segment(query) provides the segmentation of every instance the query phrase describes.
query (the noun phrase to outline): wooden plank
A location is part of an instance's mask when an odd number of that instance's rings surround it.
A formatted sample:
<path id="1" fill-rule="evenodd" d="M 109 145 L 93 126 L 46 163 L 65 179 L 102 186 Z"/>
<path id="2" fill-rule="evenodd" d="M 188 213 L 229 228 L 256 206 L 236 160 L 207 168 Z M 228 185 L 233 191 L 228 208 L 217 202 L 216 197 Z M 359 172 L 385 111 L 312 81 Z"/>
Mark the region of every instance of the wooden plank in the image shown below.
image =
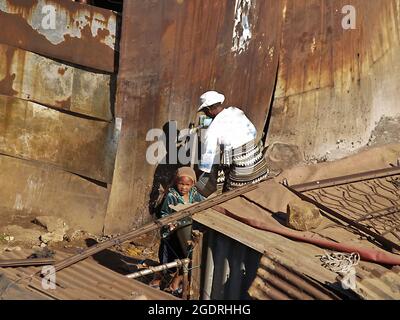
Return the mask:
<path id="1" fill-rule="evenodd" d="M 108 121 L 112 120 L 111 105 L 111 90 L 110 88 L 111 76 L 106 74 L 91 72 L 58 62 L 41 56 L 36 54 L 9 46 L 0 44 L 0 94 L 20 98 L 55 108 L 69 111 Z"/>
<path id="2" fill-rule="evenodd" d="M 193 233 L 193 244 L 192 257 L 190 269 L 190 300 L 200 300 L 201 273 L 202 270 L 201 265 L 202 261 L 203 239 L 203 233 L 196 230 Z"/>
<path id="3" fill-rule="evenodd" d="M 115 136 L 114 125 L 106 122 L 86 119 L 73 116 L 33 103 L 23 100 L 0 95 L 0 153 L 11 156 L 50 164 L 71 172 L 76 173 L 100 181 L 108 183 L 112 181 L 113 167 L 115 152 Z"/>
<path id="4" fill-rule="evenodd" d="M 200 214 L 193 217 L 194 221 L 225 235 L 263 254 L 267 252 L 278 258 L 280 262 L 298 271 L 303 274 L 310 276 L 318 281 L 325 283 L 327 282 L 332 283 L 336 283 L 336 273 L 330 271 L 322 267 L 318 256 L 324 254 L 324 250 L 313 245 L 297 242 L 276 234 L 256 229 L 238 221 L 221 214 L 214 210 L 210 209 Z"/>

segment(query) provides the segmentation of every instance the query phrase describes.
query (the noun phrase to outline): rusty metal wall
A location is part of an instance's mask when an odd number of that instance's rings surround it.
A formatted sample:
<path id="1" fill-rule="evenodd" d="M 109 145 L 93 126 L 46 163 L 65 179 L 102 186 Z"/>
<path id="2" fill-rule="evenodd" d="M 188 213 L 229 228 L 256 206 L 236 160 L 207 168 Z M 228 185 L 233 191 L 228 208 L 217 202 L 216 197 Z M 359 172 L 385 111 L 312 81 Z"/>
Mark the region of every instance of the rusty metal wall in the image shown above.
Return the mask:
<path id="1" fill-rule="evenodd" d="M 0 185 L 0 216 L 4 219 L 11 219 L 16 216 L 31 217 L 38 215 L 50 215 L 63 217 L 74 228 L 88 231 L 94 234 L 102 234 L 109 191 L 107 186 L 112 180 L 119 129 L 118 122 L 114 123 L 115 75 L 110 73 L 115 71 L 114 65 L 118 40 L 119 16 L 111 11 L 66 0 L 0 0 Z M 51 13 L 54 8 L 54 29 L 51 25 Z"/>
<path id="2" fill-rule="evenodd" d="M 108 10 L 78 3 L 67 0 L 0 0 L 0 43 L 6 44 L 44 55 L 84 66 L 109 72 L 115 72 L 114 65 L 118 18 L 116 13 Z M 56 12 L 55 25 L 51 25 L 50 14 L 52 7 Z"/>
<path id="3" fill-rule="evenodd" d="M 85 179 L 76 175 L 53 167 L 11 157 L 0 155 L 0 216 L 3 221 L 13 217 L 34 217 L 44 215 L 62 217 L 72 229 L 88 231 L 93 234 L 101 234 L 103 228 L 108 196 L 108 190 Z"/>
<path id="4" fill-rule="evenodd" d="M 277 141 L 297 145 L 307 158 L 324 158 L 333 159 L 342 157 L 357 149 L 366 145 L 377 121 L 383 116 L 395 116 L 400 114 L 398 103 L 400 96 L 399 86 L 400 78 L 400 44 L 399 40 L 400 0 L 385 0 L 371 1 L 355 0 L 350 2 L 342 0 L 285 0 L 285 15 L 278 77 L 267 142 L 272 143 Z M 346 14 L 342 14 L 342 8 L 350 3 L 356 10 L 356 29 L 343 30 L 342 22 Z"/>
<path id="5" fill-rule="evenodd" d="M 292 268 L 280 261 L 281 256 L 275 257 L 268 252 L 267 245 L 264 252 L 261 250 L 257 251 L 210 227 L 205 230 L 203 258 L 201 267 L 203 271 L 202 275 L 201 296 L 203 300 L 243 300 L 247 299 L 270 300 L 326 300 L 339 299 L 335 294 L 299 271 Z"/>
<path id="6" fill-rule="evenodd" d="M 278 62 L 282 13 L 282 1 L 270 0 L 261 1 L 247 0 L 196 0 L 186 1 L 164 0 L 126 1 L 124 3 L 116 116 L 122 118 L 122 127 L 106 223 L 106 228 L 109 232 L 127 230 L 130 226 L 127 222 L 138 225 L 150 217 L 148 213 L 148 203 L 156 168 L 145 161 L 146 150 L 150 143 L 146 142 L 146 135 L 149 129 L 163 127 L 169 120 L 177 120 L 179 129 L 186 128 L 195 115 L 200 94 L 207 90 L 214 89 L 224 92 L 227 98 L 227 104 L 243 108 L 261 133 L 264 126 L 273 91 Z"/>
<path id="7" fill-rule="evenodd" d="M 112 180 L 116 142 L 118 132 L 112 123 L 81 118 L 67 114 L 24 100 L 0 95 L 0 153 L 24 159 L 32 160 L 53 165 L 67 171 L 78 174 L 109 184 Z"/>
<path id="8" fill-rule="evenodd" d="M 36 54 L 9 46 L 0 44 L 0 94 L 20 98 L 42 104 L 51 107 L 70 111 L 76 113 L 108 121 L 112 120 L 111 103 L 111 76 L 106 74 L 90 72 L 46 58 Z"/>

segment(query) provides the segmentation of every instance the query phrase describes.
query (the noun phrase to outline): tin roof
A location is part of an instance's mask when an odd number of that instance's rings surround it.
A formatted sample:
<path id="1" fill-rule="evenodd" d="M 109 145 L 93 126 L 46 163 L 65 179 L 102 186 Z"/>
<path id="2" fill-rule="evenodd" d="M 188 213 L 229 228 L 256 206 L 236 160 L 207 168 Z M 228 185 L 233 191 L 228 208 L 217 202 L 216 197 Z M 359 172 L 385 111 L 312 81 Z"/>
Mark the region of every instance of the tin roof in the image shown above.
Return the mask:
<path id="1" fill-rule="evenodd" d="M 342 297 L 369 299 L 400 299 L 400 279 L 398 266 L 390 268 L 376 263 L 361 261 L 356 267 L 356 290 L 345 290 L 340 283 L 341 278 L 338 274 L 327 269 L 321 263 L 320 256 L 324 255 L 328 250 L 314 244 L 293 240 L 279 234 L 259 229 L 264 224 L 285 224 L 282 220 L 284 214 L 283 209 L 288 201 L 295 195 L 282 186 L 272 181 L 267 181 L 260 184 L 257 189 L 224 203 L 220 206 L 234 215 L 229 217 L 214 209 L 210 209 L 193 217 L 195 221 L 209 228 L 227 236 L 263 254 L 256 277 L 249 291 L 250 297 L 264 299 L 336 299 Z M 379 246 L 370 241 L 361 233 L 356 230 L 349 228 L 339 220 L 335 222 L 323 216 L 323 221 L 320 227 L 306 235 L 320 237 L 335 243 L 372 249 L 379 253 L 392 255 Z"/>
<path id="2" fill-rule="evenodd" d="M 152 288 L 147 285 L 135 280 L 129 279 L 97 263 L 91 258 L 89 258 L 61 271 L 56 273 L 56 289 L 52 290 L 45 290 L 42 286 L 42 279 L 32 275 L 41 269 L 35 267 L 13 268 L 0 268 L 0 274 L 5 275 L 10 281 L 18 281 L 17 283 L 24 288 L 47 298 L 59 300 L 170 300 L 176 298 L 164 292 Z M 31 254 L 27 250 L 19 251 L 15 251 L 2 254 L 2 259 L 24 259 Z M 57 261 L 65 259 L 68 255 L 57 250 L 55 257 Z M 5 295 L 4 290 L 0 295 Z"/>

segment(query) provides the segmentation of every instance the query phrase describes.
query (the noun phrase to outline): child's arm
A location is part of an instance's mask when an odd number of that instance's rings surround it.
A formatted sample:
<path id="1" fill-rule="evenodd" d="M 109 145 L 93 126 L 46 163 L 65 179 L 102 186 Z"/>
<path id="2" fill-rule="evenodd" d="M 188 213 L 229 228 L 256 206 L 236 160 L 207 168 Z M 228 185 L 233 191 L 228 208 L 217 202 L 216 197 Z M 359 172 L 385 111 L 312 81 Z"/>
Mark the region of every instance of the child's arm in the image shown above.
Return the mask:
<path id="1" fill-rule="evenodd" d="M 163 203 L 161 208 L 160 213 L 161 217 L 164 217 L 171 214 L 172 212 L 172 208 L 171 210 L 170 205 L 176 205 L 174 196 L 173 195 L 169 193 Z"/>
<path id="2" fill-rule="evenodd" d="M 170 208 L 170 205 L 176 205 L 178 202 L 176 198 L 170 193 L 169 193 L 164 201 L 162 206 L 160 212 L 161 217 L 164 217 L 170 215 L 174 210 Z M 168 236 L 176 227 L 176 223 L 171 223 L 162 228 L 162 237 L 164 238 Z"/>

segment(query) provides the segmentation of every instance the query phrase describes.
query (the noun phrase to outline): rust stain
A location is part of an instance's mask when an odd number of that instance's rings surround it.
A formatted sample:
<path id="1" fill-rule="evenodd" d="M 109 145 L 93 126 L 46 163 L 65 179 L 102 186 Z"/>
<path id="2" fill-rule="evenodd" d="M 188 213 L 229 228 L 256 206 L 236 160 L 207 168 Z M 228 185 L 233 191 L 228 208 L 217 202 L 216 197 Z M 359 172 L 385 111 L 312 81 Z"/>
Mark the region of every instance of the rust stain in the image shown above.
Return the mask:
<path id="1" fill-rule="evenodd" d="M 5 78 L 1 80 L 0 81 L 0 90 L 3 94 L 13 96 L 18 93 L 18 92 L 13 89 L 13 84 L 16 77 L 16 74 L 11 74 L 11 70 L 12 62 L 16 49 L 14 48 L 9 47 L 6 51 L 6 64 L 7 68 Z"/>
<path id="2" fill-rule="evenodd" d="M 0 43 L 6 44 L 74 63 L 92 68 L 110 72 L 114 72 L 114 50 L 101 41 L 110 34 L 109 30 L 99 29 L 97 37 L 93 37 L 89 23 L 81 30 L 82 38 L 75 38 L 68 35 L 65 36 L 65 41 L 57 45 L 52 44 L 45 36 L 38 33 L 28 24 L 31 7 L 36 4 L 31 1 L 15 1 L 11 4 L 19 7 L 11 9 L 17 13 L 13 14 L 0 11 L 0 28 L 8 32 L 0 32 Z M 47 1 L 47 3 L 66 10 L 71 16 L 79 16 L 80 13 L 87 15 L 87 10 L 90 10 L 90 16 L 93 17 L 94 13 L 99 13 L 104 16 L 107 22 L 115 15 L 112 11 L 95 8 L 95 12 L 91 6 L 85 6 L 71 2 L 62 2 Z M 23 2 L 25 6 L 18 6 Z"/>
<path id="3" fill-rule="evenodd" d="M 30 10 L 38 4 L 38 0 L 33 0 L 29 1 L 23 0 L 6 0 L 6 4 L 7 3 L 9 7 L 17 9 L 22 8 Z"/>
<path id="4" fill-rule="evenodd" d="M 70 110 L 71 104 L 71 97 L 70 97 L 65 100 L 57 100 L 56 103 L 60 108 L 66 110 Z"/>
<path id="5" fill-rule="evenodd" d="M 58 70 L 58 72 L 60 75 L 64 75 L 67 69 L 68 68 L 64 68 L 60 67 Z"/>

